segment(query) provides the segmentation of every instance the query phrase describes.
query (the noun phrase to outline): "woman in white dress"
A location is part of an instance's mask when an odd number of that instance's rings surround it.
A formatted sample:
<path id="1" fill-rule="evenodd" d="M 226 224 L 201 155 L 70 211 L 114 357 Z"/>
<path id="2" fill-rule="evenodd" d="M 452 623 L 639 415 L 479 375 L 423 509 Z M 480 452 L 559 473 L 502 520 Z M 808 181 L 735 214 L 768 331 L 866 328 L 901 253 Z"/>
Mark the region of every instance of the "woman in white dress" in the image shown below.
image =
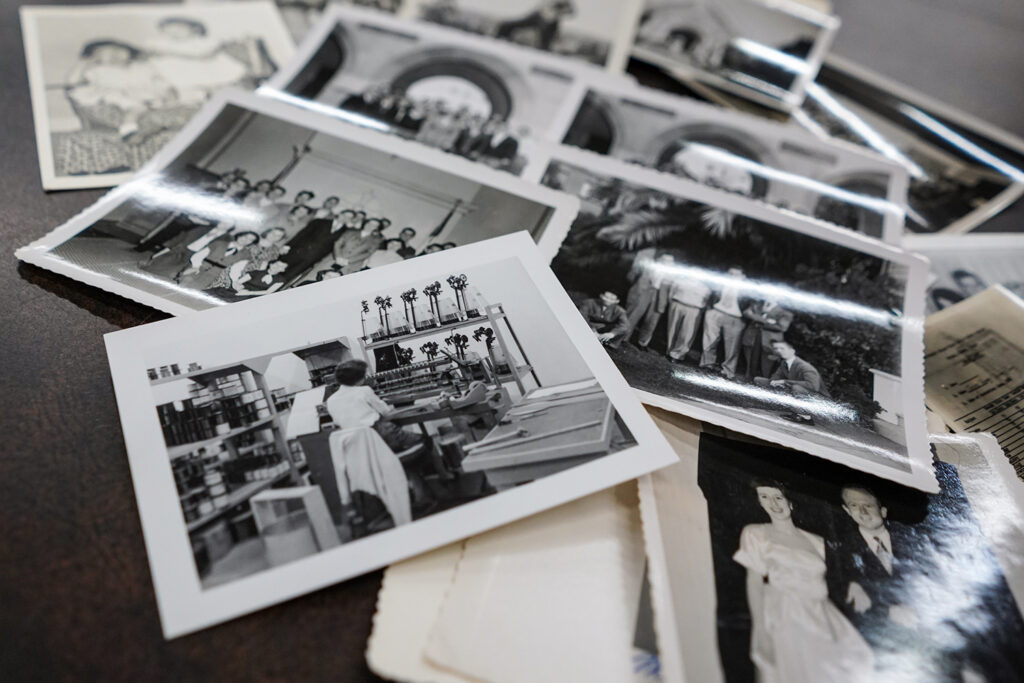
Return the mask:
<path id="1" fill-rule="evenodd" d="M 857 630 L 829 599 L 826 581 L 825 545 L 822 537 L 797 527 L 792 519 L 793 505 L 781 485 L 773 482 L 758 482 L 754 485 L 761 508 L 769 515 L 770 523 L 748 524 L 741 532 L 739 548 L 732 558 L 747 569 L 746 591 L 752 622 L 751 655 L 760 683 L 829 683 L 870 681 L 873 677 L 874 657 L 869 646 Z"/>

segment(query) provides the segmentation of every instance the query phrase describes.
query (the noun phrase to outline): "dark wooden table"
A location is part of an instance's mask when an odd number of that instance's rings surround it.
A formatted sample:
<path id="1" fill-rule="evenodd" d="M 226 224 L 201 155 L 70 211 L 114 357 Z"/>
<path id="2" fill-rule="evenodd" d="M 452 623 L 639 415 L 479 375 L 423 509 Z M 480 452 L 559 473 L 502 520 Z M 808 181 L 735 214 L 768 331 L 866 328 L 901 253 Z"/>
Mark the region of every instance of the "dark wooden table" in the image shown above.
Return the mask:
<path id="1" fill-rule="evenodd" d="M 99 191 L 44 193 L 40 184 L 16 1 L 0 0 L 0 120 L 3 126 L 0 160 L 0 251 L 8 256 L 0 270 L 0 351 L 3 361 L 0 403 L 0 597 L 0 680 L 373 680 L 363 657 L 380 580 L 380 571 L 168 643 L 162 636 L 102 339 L 107 332 L 160 319 L 163 314 L 16 261 L 10 254 L 100 197 Z M 836 0 L 837 10 L 848 15 L 837 45 L 838 52 L 913 83 L 920 89 L 1023 134 L 1022 105 L 1024 15 L 1017 0 L 928 0 Z"/>

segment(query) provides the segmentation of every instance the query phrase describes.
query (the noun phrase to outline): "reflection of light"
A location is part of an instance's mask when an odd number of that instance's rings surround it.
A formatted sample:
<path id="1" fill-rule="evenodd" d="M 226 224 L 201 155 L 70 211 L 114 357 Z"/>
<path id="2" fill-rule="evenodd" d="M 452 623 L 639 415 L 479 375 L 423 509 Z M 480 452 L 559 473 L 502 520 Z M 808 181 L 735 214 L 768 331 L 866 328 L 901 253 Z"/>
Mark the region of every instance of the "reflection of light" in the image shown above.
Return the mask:
<path id="1" fill-rule="evenodd" d="M 812 82 L 807 85 L 806 94 L 831 114 L 842 121 L 870 147 L 890 159 L 900 164 L 906 168 L 912 177 L 920 179 L 926 177 L 927 173 L 918 165 L 876 131 L 866 122 L 841 104 L 827 91 L 816 83 Z"/>
<path id="2" fill-rule="evenodd" d="M 803 312 L 829 315 L 840 318 L 860 321 L 879 326 L 894 325 L 903 318 L 886 311 L 851 302 L 839 300 L 828 296 L 801 291 L 788 285 L 735 277 L 728 274 L 693 265 L 674 263 L 670 265 L 655 261 L 645 266 L 661 273 L 662 277 L 693 278 L 720 289 L 737 288 L 739 297 L 750 297 L 777 302 L 781 305 Z"/>
<path id="3" fill-rule="evenodd" d="M 809 66 L 806 61 L 757 42 L 742 38 L 736 38 L 731 41 L 731 45 L 737 49 L 760 60 L 773 64 L 791 73 L 802 74 L 809 72 Z"/>
<path id="4" fill-rule="evenodd" d="M 904 212 L 900 207 L 888 201 L 849 191 L 803 176 L 772 168 L 718 148 L 696 143 L 688 143 L 687 148 L 692 147 L 701 153 L 767 178 L 790 183 L 851 204 L 857 205 L 874 212 L 882 214 L 887 213 L 902 217 Z"/>
<path id="5" fill-rule="evenodd" d="M 741 396 L 775 404 L 798 413 L 807 414 L 836 421 L 851 422 L 857 419 L 857 412 L 825 398 L 816 396 L 800 397 L 753 385 L 742 384 L 733 380 L 717 377 L 694 371 L 676 369 L 672 375 L 677 379 L 727 393 L 733 396 Z"/>
<path id="6" fill-rule="evenodd" d="M 256 93 L 269 96 L 301 108 L 330 116 L 334 118 L 340 119 L 352 124 L 385 132 L 391 132 L 390 126 L 373 118 L 340 109 L 303 98 L 297 97 L 272 88 L 261 87 Z"/>
<path id="7" fill-rule="evenodd" d="M 237 200 L 228 198 L 207 195 L 201 192 L 197 192 L 194 186 L 182 185 L 144 178 L 131 189 L 131 199 L 151 206 L 171 211 L 197 215 L 210 222 L 234 224 L 259 224 L 264 216 L 261 211 L 241 205 Z"/>
<path id="8" fill-rule="evenodd" d="M 902 102 L 899 106 L 900 111 L 934 133 L 948 143 L 955 146 L 967 155 L 1009 177 L 1015 182 L 1024 182 L 1024 174 L 1020 170 L 998 158 L 922 111 Z"/>
<path id="9" fill-rule="evenodd" d="M 713 376 L 700 372 L 676 368 L 672 373 L 674 379 L 720 391 L 732 397 L 742 396 L 774 404 L 777 410 L 787 410 L 800 414 L 805 414 L 834 422 L 855 423 L 858 417 L 858 413 L 824 397 L 798 397 L 775 390 L 740 383 L 734 380 Z M 897 467 L 901 468 L 905 466 L 905 458 L 894 456 L 892 451 L 861 440 L 855 440 L 827 430 L 819 428 L 819 432 L 853 452 L 866 451 L 873 454 L 884 462 L 891 462 Z M 804 429 L 813 429 L 809 426 Z"/>

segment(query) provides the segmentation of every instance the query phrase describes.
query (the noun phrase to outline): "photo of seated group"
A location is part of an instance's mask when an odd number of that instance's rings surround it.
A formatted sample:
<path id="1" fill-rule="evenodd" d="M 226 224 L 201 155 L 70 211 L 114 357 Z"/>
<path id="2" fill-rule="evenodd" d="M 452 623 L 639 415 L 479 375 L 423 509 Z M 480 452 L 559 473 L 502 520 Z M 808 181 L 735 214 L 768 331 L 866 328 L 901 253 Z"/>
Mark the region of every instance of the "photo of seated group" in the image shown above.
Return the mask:
<path id="1" fill-rule="evenodd" d="M 582 211 L 551 266 L 632 387 L 642 391 L 645 402 L 727 426 L 741 425 L 767 438 L 919 485 L 931 481 L 930 464 L 920 458 L 925 433 L 923 414 L 910 398 L 920 385 L 920 330 L 904 321 L 922 314 L 903 310 L 916 299 L 907 295 L 908 286 L 923 291 L 925 263 L 893 249 L 842 231 L 823 228 L 716 191 L 609 160 L 589 168 L 564 161 L 581 157 L 566 149 L 547 171 L 545 184 L 579 195 Z"/>
<path id="2" fill-rule="evenodd" d="M 217 99 L 157 164 L 155 170 L 122 187 L 25 252 L 47 268 L 93 274 L 87 281 L 171 312 L 208 308 L 381 266 L 525 229 L 553 255 L 572 216 L 573 200 L 504 174 L 468 167 L 460 172 L 433 152 L 268 98 L 237 93 Z"/>
<path id="3" fill-rule="evenodd" d="M 131 350 L 111 358 L 126 429 L 139 429 L 141 447 L 129 448 L 147 531 L 171 545 L 169 564 L 151 557 L 160 594 L 162 571 L 174 569 L 174 578 L 198 603 L 189 620 L 215 607 L 203 595 L 265 575 L 319 557 L 333 565 L 323 576 L 328 584 L 628 479 L 672 461 L 668 447 L 643 449 L 648 434 L 657 434 L 641 406 L 589 333 L 527 235 L 520 234 L 406 263 L 402 268 L 359 273 L 349 283 L 329 283 L 161 323 L 166 328 L 122 337 Z M 163 518 L 181 521 L 172 532 L 156 531 L 146 525 L 148 507 Z M 273 595 L 312 590 L 306 576 Z M 387 537 L 413 526 L 412 535 Z M 181 590 L 166 594 L 169 600 L 181 600 Z M 537 282 L 532 271 L 540 271 L 548 281 Z M 540 479 L 560 482 L 532 488 Z"/>

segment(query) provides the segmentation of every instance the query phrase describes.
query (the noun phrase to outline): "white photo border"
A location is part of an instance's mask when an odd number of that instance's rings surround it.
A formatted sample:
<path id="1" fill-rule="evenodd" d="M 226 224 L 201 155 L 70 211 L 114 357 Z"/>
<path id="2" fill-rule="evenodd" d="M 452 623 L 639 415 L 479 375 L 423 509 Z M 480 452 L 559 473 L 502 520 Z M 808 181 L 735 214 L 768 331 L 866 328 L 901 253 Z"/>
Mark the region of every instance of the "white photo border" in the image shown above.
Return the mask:
<path id="1" fill-rule="evenodd" d="M 634 478 L 675 462 L 674 454 L 566 294 L 528 234 L 518 233 L 329 281 L 259 299 L 107 334 L 105 342 L 163 628 L 166 638 L 177 637 L 356 576 Z M 151 396 L 143 350 L 150 346 L 166 347 L 177 339 L 227 331 L 256 320 L 271 320 L 277 312 L 316 314 L 321 308 L 396 284 L 435 276 L 438 272 L 506 260 L 518 260 L 635 439 L 637 445 L 519 487 L 294 562 L 206 590 L 201 588 L 157 413 L 141 396 Z"/>

